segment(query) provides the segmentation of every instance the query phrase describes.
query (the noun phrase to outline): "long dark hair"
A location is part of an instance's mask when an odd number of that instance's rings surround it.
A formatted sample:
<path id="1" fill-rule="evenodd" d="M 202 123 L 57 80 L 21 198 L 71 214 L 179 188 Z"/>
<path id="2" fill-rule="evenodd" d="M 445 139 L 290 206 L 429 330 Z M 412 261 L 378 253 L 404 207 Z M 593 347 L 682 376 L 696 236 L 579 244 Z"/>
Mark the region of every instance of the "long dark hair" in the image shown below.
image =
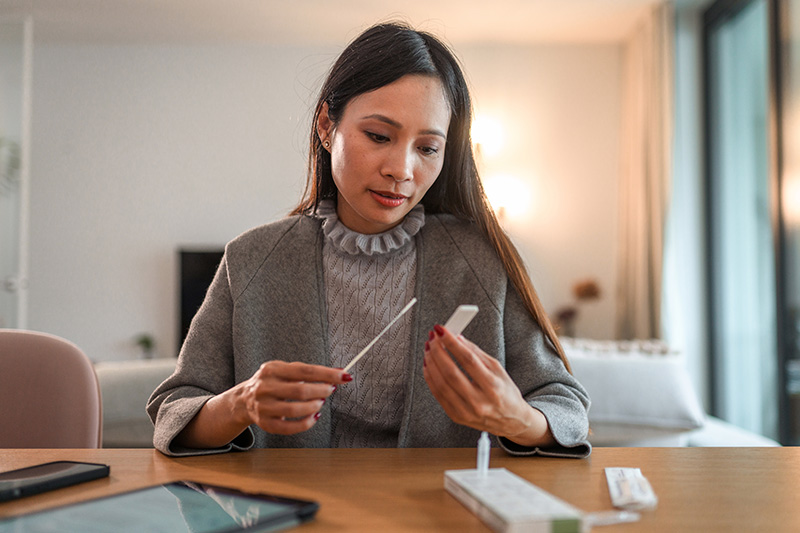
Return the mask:
<path id="1" fill-rule="evenodd" d="M 568 368 L 569 364 L 553 327 L 535 291 L 519 254 L 499 224 L 483 190 L 474 158 L 470 136 L 472 105 L 467 84 L 455 54 L 444 44 L 431 34 L 413 29 L 402 23 L 392 22 L 379 24 L 369 28 L 348 45 L 334 64 L 322 88 L 314 111 L 310 139 L 307 183 L 303 198 L 292 214 L 313 212 L 321 200 L 338 196 L 332 174 L 330 154 L 323 146 L 317 131 L 318 120 L 326 103 L 331 122 L 338 124 L 346 106 L 354 97 L 377 89 L 412 74 L 436 77 L 442 83 L 451 110 L 443 166 L 440 174 L 421 201 L 427 213 L 448 213 L 475 223 L 495 248 L 513 284 L 520 294 L 526 306 Z"/>

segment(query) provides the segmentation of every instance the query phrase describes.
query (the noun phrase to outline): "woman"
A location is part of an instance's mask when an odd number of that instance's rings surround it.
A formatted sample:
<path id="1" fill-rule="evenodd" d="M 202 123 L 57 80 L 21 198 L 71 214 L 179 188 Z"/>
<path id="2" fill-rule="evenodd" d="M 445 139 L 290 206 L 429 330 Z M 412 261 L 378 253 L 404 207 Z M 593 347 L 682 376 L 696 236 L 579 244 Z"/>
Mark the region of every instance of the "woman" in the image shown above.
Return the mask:
<path id="1" fill-rule="evenodd" d="M 381 24 L 368 29 L 345 49 L 332 68 L 316 106 L 310 140 L 308 184 L 301 204 L 285 219 L 248 231 L 228 244 L 221 265 L 185 340 L 175 373 L 154 391 L 146 408 L 155 425 L 154 446 L 169 455 L 212 453 L 254 447 L 446 447 L 475 445 L 480 430 L 491 432 L 509 453 L 586 457 L 591 449 L 586 439 L 588 396 L 569 372 L 562 348 L 526 274 L 521 259 L 493 215 L 481 188 L 470 145 L 471 103 L 464 77 L 453 54 L 435 37 L 399 24 Z M 478 304 L 480 313 L 458 338 L 440 325 L 459 304 Z M 348 374 L 341 369 L 415 296 L 419 303 L 398 321 Z"/>

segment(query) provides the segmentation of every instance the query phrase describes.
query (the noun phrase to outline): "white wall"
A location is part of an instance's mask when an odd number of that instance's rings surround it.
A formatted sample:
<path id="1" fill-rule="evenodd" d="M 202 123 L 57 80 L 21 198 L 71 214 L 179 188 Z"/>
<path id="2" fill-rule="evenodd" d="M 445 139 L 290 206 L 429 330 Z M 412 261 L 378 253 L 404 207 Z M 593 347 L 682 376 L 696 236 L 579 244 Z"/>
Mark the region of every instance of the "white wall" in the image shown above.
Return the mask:
<path id="1" fill-rule="evenodd" d="M 620 157 L 622 47 L 613 45 L 591 46 L 559 46 L 466 48 L 462 53 L 474 89 L 476 111 L 494 116 L 505 126 L 505 146 L 496 156 L 484 158 L 487 178 L 495 171 L 522 179 L 528 184 L 531 194 L 529 211 L 523 216 L 509 217 L 506 227 L 520 248 L 540 297 L 550 313 L 573 303 L 572 286 L 578 279 L 593 278 L 598 280 L 603 294 L 601 300 L 580 305 L 575 334 L 598 339 L 614 338 L 615 329 L 619 163 Z"/>
<path id="2" fill-rule="evenodd" d="M 262 45 L 201 46 L 102 46 L 37 44 L 34 51 L 29 326 L 72 339 L 97 361 L 138 357 L 132 338 L 145 330 L 156 336 L 158 356 L 175 355 L 177 323 L 176 251 L 180 246 L 221 245 L 247 228 L 279 218 L 297 202 L 303 186 L 309 108 L 321 78 L 338 50 L 321 48 L 281 48 Z M 510 141 L 503 161 L 526 178 L 535 194 L 530 214 L 508 220 L 508 227 L 526 259 L 545 305 L 551 310 L 570 301 L 570 286 L 578 277 L 598 277 L 605 292 L 603 299 L 583 314 L 578 333 L 600 338 L 613 336 L 616 240 L 616 190 L 619 154 L 620 48 L 614 45 L 478 49 L 473 47 L 461 50 L 479 109 L 493 108 L 507 121 Z"/>
<path id="3" fill-rule="evenodd" d="M 22 151 L 24 135 L 24 116 L 25 99 L 30 96 L 26 90 L 26 68 L 28 64 L 25 53 L 26 37 L 26 23 L 20 19 L 10 19 L 0 16 L 0 328 L 18 324 L 19 310 L 24 308 L 24 291 L 8 290 L 5 285 L 16 281 L 22 276 L 20 259 L 24 254 L 21 245 L 21 230 L 24 213 L 22 209 L 26 168 Z"/>

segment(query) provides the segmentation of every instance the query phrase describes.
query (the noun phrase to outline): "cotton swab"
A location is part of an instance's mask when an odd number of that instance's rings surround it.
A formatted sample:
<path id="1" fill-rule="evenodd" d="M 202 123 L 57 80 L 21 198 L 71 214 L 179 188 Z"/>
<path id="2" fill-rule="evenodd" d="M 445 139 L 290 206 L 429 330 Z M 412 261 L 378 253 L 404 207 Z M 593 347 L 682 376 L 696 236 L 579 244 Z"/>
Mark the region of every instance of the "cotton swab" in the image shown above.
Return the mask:
<path id="1" fill-rule="evenodd" d="M 376 337 L 353 358 L 343 370 L 344 372 L 348 372 L 366 353 L 379 339 L 383 335 L 387 332 L 396 321 L 400 318 L 417 302 L 417 298 L 413 298 L 389 323 Z"/>

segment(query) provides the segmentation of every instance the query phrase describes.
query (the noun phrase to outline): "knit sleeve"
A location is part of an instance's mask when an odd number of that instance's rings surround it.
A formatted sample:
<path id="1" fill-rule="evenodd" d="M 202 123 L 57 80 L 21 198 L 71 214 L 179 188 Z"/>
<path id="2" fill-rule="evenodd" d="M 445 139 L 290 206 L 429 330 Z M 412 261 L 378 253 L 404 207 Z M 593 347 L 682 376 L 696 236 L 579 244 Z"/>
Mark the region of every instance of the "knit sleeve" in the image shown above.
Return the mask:
<path id="1" fill-rule="evenodd" d="M 232 320 L 233 304 L 227 271 L 227 253 L 217 271 L 202 305 L 192 322 L 178 359 L 175 372 L 153 391 L 147 405 L 147 412 L 155 426 L 154 437 L 154 446 L 161 452 L 171 456 L 208 454 L 247 449 L 254 445 L 254 437 L 249 427 L 231 443 L 224 447 L 213 449 L 189 449 L 176 446 L 173 442 L 176 437 L 212 397 L 231 388 L 234 384 L 232 333 Z"/>
<path id="2" fill-rule="evenodd" d="M 571 375 L 524 305 L 517 291 L 509 281 L 506 297 L 503 325 L 506 349 L 506 370 L 521 390 L 524 398 L 530 405 L 544 414 L 557 445 L 549 448 L 524 447 L 504 438 L 499 439 L 500 446 L 513 455 L 541 455 L 583 458 L 591 454 L 591 446 L 588 441 L 588 412 L 590 401 L 587 393 L 580 383 Z"/>

